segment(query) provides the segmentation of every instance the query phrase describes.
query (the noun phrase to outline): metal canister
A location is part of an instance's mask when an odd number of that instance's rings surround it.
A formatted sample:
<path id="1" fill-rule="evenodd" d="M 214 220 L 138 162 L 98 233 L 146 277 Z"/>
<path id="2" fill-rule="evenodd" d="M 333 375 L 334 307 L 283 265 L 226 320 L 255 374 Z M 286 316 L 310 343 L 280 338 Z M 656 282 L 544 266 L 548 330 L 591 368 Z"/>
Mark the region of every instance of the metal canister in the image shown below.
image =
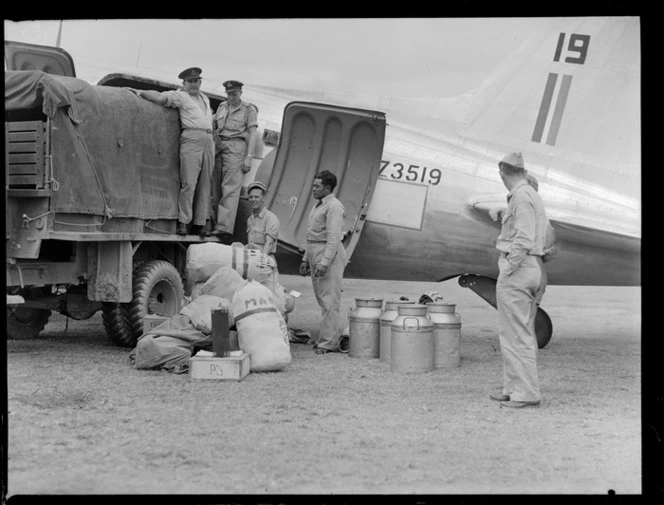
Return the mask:
<path id="1" fill-rule="evenodd" d="M 380 361 L 388 363 L 391 361 L 391 325 L 393 321 L 398 315 L 397 306 L 404 304 L 414 304 L 414 301 L 395 300 L 385 301 L 385 309 L 381 314 L 379 322 L 380 326 L 379 351 L 379 357 Z"/>
<path id="2" fill-rule="evenodd" d="M 382 310 L 383 300 L 371 297 L 358 297 L 356 300 L 356 307 L 349 313 L 349 348 L 348 353 L 349 357 L 358 358 L 378 358 L 379 354 L 379 320 Z"/>
<path id="3" fill-rule="evenodd" d="M 398 316 L 393 320 L 391 327 L 391 358 L 390 367 L 392 372 L 415 373 L 433 371 L 433 324 L 427 313 L 427 305 L 413 304 L 411 305 L 398 305 Z"/>
<path id="4" fill-rule="evenodd" d="M 461 323 L 459 314 L 455 312 L 455 304 L 443 302 L 436 302 L 427 305 L 427 311 L 433 323 L 433 339 L 434 369 L 443 368 L 456 367 L 460 365 L 460 345 Z"/>

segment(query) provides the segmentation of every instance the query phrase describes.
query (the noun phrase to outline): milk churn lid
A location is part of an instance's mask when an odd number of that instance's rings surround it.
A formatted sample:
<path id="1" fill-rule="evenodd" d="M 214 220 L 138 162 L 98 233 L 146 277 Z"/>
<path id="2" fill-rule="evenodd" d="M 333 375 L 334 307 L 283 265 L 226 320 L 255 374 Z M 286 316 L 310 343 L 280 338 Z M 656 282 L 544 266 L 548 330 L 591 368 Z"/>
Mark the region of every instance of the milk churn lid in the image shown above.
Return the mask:
<path id="1" fill-rule="evenodd" d="M 440 302 L 443 300 L 443 296 L 439 292 L 435 291 L 429 291 L 422 294 L 418 301 L 419 304 L 426 304 L 436 302 Z"/>

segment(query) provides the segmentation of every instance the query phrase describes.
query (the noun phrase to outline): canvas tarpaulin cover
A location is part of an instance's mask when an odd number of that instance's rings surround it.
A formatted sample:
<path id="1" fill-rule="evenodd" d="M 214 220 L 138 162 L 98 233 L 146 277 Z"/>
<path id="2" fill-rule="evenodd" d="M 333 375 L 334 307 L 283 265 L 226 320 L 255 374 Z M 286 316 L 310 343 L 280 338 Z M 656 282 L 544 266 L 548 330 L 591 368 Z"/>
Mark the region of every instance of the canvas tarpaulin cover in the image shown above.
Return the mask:
<path id="1" fill-rule="evenodd" d="M 6 71 L 5 76 L 5 112 L 39 108 L 51 119 L 52 178 L 57 182 L 58 191 L 53 191 L 51 205 L 55 213 L 74 213 L 148 219 L 176 219 L 178 215 L 180 121 L 178 111 L 146 100 L 123 88 L 91 85 L 80 79 L 47 74 L 40 71 Z"/>

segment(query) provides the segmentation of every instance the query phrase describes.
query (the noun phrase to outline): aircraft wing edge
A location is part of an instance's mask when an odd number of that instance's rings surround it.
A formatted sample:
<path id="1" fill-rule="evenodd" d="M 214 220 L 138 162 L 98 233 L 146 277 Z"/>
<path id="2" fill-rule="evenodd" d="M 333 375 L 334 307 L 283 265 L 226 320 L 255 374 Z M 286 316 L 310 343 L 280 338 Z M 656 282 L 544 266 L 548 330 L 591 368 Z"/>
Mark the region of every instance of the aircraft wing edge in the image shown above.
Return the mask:
<path id="1" fill-rule="evenodd" d="M 634 251 L 640 251 L 641 245 L 641 237 L 633 232 L 623 229 L 619 226 L 611 227 L 601 220 L 590 217 L 580 217 L 565 215 L 555 207 L 547 210 L 547 214 L 559 240 L 597 247 L 602 247 L 612 249 Z M 500 220 L 495 220 L 490 216 L 491 211 L 504 210 L 506 203 L 504 198 L 485 198 L 480 201 L 471 201 L 468 205 L 470 209 L 499 229 L 501 225 Z"/>

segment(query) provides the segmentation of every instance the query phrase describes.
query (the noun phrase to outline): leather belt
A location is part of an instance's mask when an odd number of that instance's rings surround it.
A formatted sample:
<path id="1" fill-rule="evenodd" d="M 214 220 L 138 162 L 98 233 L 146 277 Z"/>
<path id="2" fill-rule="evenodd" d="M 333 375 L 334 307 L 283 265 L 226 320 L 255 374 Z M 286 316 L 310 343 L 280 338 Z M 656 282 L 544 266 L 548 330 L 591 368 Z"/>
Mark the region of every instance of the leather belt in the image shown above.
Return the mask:
<path id="1" fill-rule="evenodd" d="M 209 134 L 212 134 L 212 129 L 210 128 L 203 128 L 189 127 L 185 127 L 187 128 L 182 128 L 183 132 L 185 130 L 190 130 L 201 131 L 205 132 Z"/>
<path id="2" fill-rule="evenodd" d="M 222 141 L 237 140 L 245 141 L 246 140 L 242 137 L 231 137 L 221 136 L 220 134 L 220 138 Z"/>
<path id="3" fill-rule="evenodd" d="M 328 242 L 326 241 L 321 241 L 311 240 L 307 240 L 307 243 L 310 244 L 325 244 Z"/>
<path id="4" fill-rule="evenodd" d="M 532 256 L 541 259 L 542 257 L 541 255 L 533 254 L 528 253 L 528 256 Z M 500 255 L 506 258 L 509 254 L 510 253 L 502 252 L 501 251 Z"/>

